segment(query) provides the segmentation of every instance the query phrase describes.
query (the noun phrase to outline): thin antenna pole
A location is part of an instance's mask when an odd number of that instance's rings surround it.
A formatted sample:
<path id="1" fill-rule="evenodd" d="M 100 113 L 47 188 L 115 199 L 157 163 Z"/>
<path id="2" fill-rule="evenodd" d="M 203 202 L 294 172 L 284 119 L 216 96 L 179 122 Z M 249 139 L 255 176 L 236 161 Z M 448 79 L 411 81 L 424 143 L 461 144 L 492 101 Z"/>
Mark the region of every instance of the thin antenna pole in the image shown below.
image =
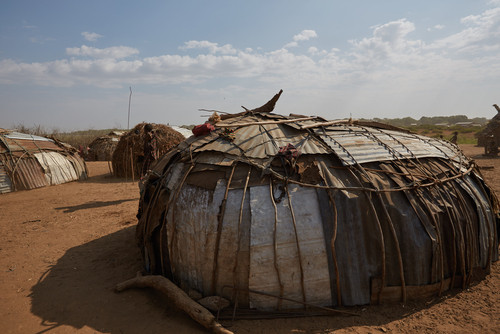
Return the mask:
<path id="1" fill-rule="evenodd" d="M 129 123 L 130 121 L 130 111 L 131 101 L 132 91 L 131 87 L 129 87 L 130 91 L 129 99 L 128 114 L 127 130 L 130 129 Z"/>

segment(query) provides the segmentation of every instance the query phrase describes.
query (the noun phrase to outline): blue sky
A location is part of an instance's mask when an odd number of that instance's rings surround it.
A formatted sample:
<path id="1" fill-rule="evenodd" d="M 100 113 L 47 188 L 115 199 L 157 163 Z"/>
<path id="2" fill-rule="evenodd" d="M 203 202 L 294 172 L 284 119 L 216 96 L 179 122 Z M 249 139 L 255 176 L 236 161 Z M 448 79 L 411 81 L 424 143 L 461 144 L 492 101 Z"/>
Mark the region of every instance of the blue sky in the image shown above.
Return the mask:
<path id="1" fill-rule="evenodd" d="M 201 123 L 205 120 L 198 108 L 213 109 L 234 113 L 260 106 L 280 90 L 285 90 L 274 112 L 286 115 L 292 113 L 321 116 L 328 119 L 353 118 L 384 118 L 459 115 L 492 118 L 496 112 L 491 104 L 500 102 L 500 0 L 380 1 L 272 0 L 261 1 L 219 0 L 147 1 L 4 0 L 0 5 L 0 127 L 9 128 L 21 124 L 65 131 L 127 127 L 129 91 L 132 87 L 130 127 L 142 121 L 179 125 Z"/>

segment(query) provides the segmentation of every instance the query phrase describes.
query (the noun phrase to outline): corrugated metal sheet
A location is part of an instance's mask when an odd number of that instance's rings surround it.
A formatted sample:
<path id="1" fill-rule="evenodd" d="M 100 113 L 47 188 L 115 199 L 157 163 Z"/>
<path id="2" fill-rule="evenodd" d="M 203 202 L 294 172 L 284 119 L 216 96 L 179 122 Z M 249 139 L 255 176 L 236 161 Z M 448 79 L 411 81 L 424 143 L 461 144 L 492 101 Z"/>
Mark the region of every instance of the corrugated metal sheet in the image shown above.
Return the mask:
<path id="1" fill-rule="evenodd" d="M 79 180 L 83 180 L 87 179 L 88 175 L 88 173 L 86 165 L 84 161 L 80 156 L 76 155 L 72 155 L 64 154 L 64 156 L 71 164 L 75 171 L 76 175 Z"/>
<path id="2" fill-rule="evenodd" d="M 291 144 L 298 148 L 302 154 L 328 154 L 327 150 L 323 148 L 316 138 L 307 132 L 300 132 L 288 127 L 281 127 L 275 124 L 266 124 L 264 125 L 255 125 L 234 129 L 235 140 L 230 141 L 217 137 L 209 143 L 193 150 L 196 152 L 207 151 L 216 151 L 237 156 L 242 155 L 249 158 L 264 159 L 274 156 L 278 153 L 279 148 Z"/>
<path id="3" fill-rule="evenodd" d="M 300 130 L 301 126 L 310 126 L 318 122 L 314 120 L 295 123 L 251 125 L 233 128 L 235 137 L 233 141 L 226 140 L 213 133 L 197 140 L 192 139 L 191 152 L 214 151 L 255 159 L 266 159 L 275 156 L 281 147 L 291 144 L 298 148 L 301 154 L 326 154 L 330 153 L 320 141 L 324 141 L 346 165 L 360 164 L 375 161 L 389 161 L 393 160 L 431 157 L 444 158 L 460 162 L 466 159 L 456 147 L 446 141 L 421 136 L 404 131 L 369 127 L 343 124 L 312 128 L 308 130 Z M 261 121 L 256 115 L 225 121 L 228 124 L 242 124 Z M 283 116 L 279 116 L 278 121 L 290 119 Z"/>
<path id="4" fill-rule="evenodd" d="M 4 193 L 11 192 L 12 190 L 12 183 L 9 177 L 6 172 L 6 171 L 2 162 L 0 160 L 0 193 Z"/>
<path id="5" fill-rule="evenodd" d="M 9 170 L 10 176 L 12 174 L 13 190 L 23 190 L 39 188 L 48 185 L 44 172 L 36 158 L 27 155 L 20 159 L 6 154 L 3 158 L 5 164 L 5 168 Z"/>
<path id="6" fill-rule="evenodd" d="M 29 134 L 22 133 L 14 131 L 4 135 L 6 137 L 11 139 L 20 140 L 39 141 L 46 141 L 53 142 L 53 140 L 48 138 Z"/>
<path id="7" fill-rule="evenodd" d="M 55 185 L 76 180 L 80 177 L 77 175 L 73 166 L 64 156 L 59 153 L 55 152 L 43 152 L 41 153 L 35 153 L 34 155 L 44 170 L 47 181 L 50 185 Z"/>
<path id="8" fill-rule="evenodd" d="M 376 161 L 388 161 L 400 159 L 409 159 L 431 157 L 444 158 L 456 161 L 463 161 L 467 159 L 451 144 L 445 141 L 430 138 L 417 135 L 386 130 L 381 130 L 355 127 L 339 126 L 337 127 L 329 127 L 325 130 L 319 129 L 315 130 L 316 134 L 337 154 L 346 165 L 359 164 Z"/>

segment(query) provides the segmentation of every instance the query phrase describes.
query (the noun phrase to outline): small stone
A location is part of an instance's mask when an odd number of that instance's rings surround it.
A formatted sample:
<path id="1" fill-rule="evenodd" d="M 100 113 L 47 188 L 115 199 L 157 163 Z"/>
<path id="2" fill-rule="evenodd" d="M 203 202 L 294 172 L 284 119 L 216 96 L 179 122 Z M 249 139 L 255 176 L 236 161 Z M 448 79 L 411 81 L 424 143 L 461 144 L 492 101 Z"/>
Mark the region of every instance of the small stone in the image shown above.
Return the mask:
<path id="1" fill-rule="evenodd" d="M 201 293 L 196 290 L 192 289 L 191 288 L 188 292 L 188 296 L 192 299 L 196 301 L 200 300 L 203 297 Z"/>
<path id="2" fill-rule="evenodd" d="M 203 306 L 209 310 L 213 312 L 216 312 L 225 308 L 229 306 L 230 302 L 226 299 L 222 297 L 218 296 L 209 296 L 198 300 L 198 303 Z"/>

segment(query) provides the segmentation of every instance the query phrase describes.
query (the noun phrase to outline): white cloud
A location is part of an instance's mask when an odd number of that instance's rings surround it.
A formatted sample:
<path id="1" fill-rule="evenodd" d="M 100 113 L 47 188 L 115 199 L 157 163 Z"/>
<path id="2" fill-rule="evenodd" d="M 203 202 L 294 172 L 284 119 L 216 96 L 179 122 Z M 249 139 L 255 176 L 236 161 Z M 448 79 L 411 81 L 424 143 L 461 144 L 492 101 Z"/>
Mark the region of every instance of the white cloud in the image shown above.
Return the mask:
<path id="1" fill-rule="evenodd" d="M 404 58 L 415 55 L 419 50 L 422 45 L 422 41 L 408 39 L 407 35 L 415 30 L 415 25 L 411 22 L 405 19 L 401 19 L 384 24 L 372 27 L 373 33 L 371 37 L 364 38 L 359 41 L 355 40 L 350 41 L 353 47 L 350 54 L 355 58 L 357 63 L 363 64 L 365 67 L 378 65 L 389 62 L 399 62 Z"/>
<path id="2" fill-rule="evenodd" d="M 284 48 L 288 48 L 297 47 L 299 43 L 300 42 L 309 40 L 317 37 L 317 33 L 313 30 L 303 30 L 298 34 L 293 36 L 293 41 L 288 43 L 284 46 Z"/>
<path id="3" fill-rule="evenodd" d="M 284 48 L 288 48 L 297 47 L 298 45 L 298 43 L 294 41 L 295 42 L 290 42 L 285 45 Z"/>
<path id="4" fill-rule="evenodd" d="M 436 25 L 432 26 L 434 27 L 427 28 L 427 31 L 439 30 L 443 30 L 445 27 L 444 25 L 438 24 Z"/>
<path id="5" fill-rule="evenodd" d="M 327 51 L 325 50 L 320 50 L 316 47 L 312 46 L 313 47 L 309 47 L 307 52 L 312 55 L 315 56 L 323 56 L 327 54 Z"/>
<path id="6" fill-rule="evenodd" d="M 498 50 L 500 46 L 500 7 L 489 9 L 478 15 L 471 15 L 461 19 L 461 23 L 467 26 L 464 30 L 439 40 L 429 45 L 429 47 L 436 49 L 450 49 L 461 52 L 477 52 L 482 50 L 493 49 Z"/>
<path id="7" fill-rule="evenodd" d="M 112 47 L 101 49 L 84 45 L 80 46 L 82 47 L 67 48 L 65 53 L 71 56 L 83 56 L 95 58 L 111 58 L 116 59 L 125 58 L 140 53 L 137 49 L 129 47 L 121 46 L 116 47 Z"/>
<path id="8" fill-rule="evenodd" d="M 317 37 L 317 33 L 313 30 L 303 30 L 302 32 L 297 35 L 294 36 L 293 39 L 296 42 L 300 41 L 304 41 L 308 40 L 312 38 L 316 38 Z"/>
<path id="9" fill-rule="evenodd" d="M 101 87 L 121 87 L 129 84 L 158 85 L 183 84 L 189 87 L 201 88 L 206 82 L 217 86 L 219 78 L 245 85 L 279 86 L 298 91 L 341 92 L 347 87 L 369 87 L 375 91 L 386 89 L 401 92 L 405 90 L 440 89 L 445 81 L 457 81 L 478 82 L 500 77 L 499 52 L 493 52 L 500 44 L 498 35 L 499 15 L 496 10 L 488 10 L 478 15 L 463 18 L 464 29 L 443 39 L 427 43 L 410 37 L 417 28 L 414 23 L 406 19 L 396 20 L 372 27 L 371 34 L 358 40 L 350 41 L 350 48 L 342 50 L 334 48 L 328 51 L 311 46 L 301 51 L 280 48 L 267 52 L 259 48 L 236 48 L 229 44 L 222 45 L 209 41 L 187 41 L 178 49 L 188 51 L 143 58 L 138 57 L 139 50 L 131 47 L 119 46 L 100 49 L 84 45 L 66 50 L 69 59 L 37 63 L 25 63 L 9 59 L 0 61 L 0 83 L 7 84 L 29 83 L 39 85 L 54 86 L 91 85 Z M 304 30 L 292 37 L 291 46 L 317 37 L 316 31 Z M 461 55 L 454 51 L 458 48 L 465 50 L 472 47 L 489 51 L 488 56 Z"/>
<path id="10" fill-rule="evenodd" d="M 224 45 L 220 47 L 219 48 L 218 43 L 215 43 L 207 41 L 200 41 L 190 40 L 192 41 L 185 42 L 184 46 L 180 47 L 181 50 L 198 49 L 206 49 L 212 54 L 218 53 L 225 54 L 235 54 L 237 51 L 229 44 Z"/>
<path id="11" fill-rule="evenodd" d="M 90 32 L 82 32 L 81 34 L 84 38 L 85 40 L 93 42 L 102 37 L 104 37 L 101 35 L 96 33 Z"/>

